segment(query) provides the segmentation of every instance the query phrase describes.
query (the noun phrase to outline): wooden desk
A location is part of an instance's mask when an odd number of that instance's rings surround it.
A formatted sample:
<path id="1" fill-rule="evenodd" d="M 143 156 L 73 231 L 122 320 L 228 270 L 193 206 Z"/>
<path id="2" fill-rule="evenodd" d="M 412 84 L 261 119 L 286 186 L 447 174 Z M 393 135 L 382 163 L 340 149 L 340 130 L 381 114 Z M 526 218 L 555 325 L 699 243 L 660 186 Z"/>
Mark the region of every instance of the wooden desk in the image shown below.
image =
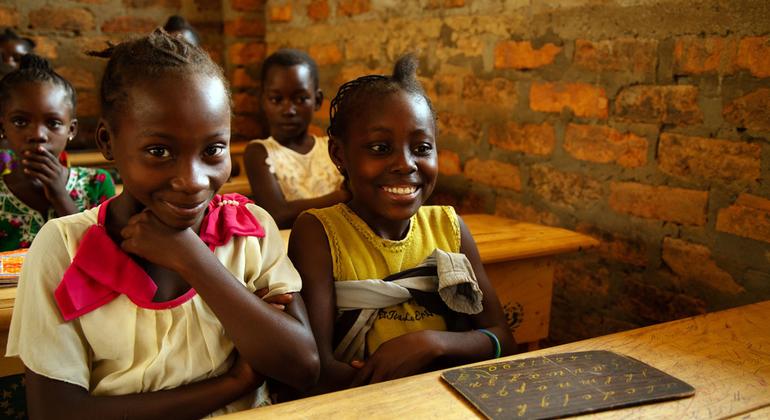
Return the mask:
<path id="1" fill-rule="evenodd" d="M 770 301 L 578 342 L 506 358 L 511 360 L 570 351 L 610 350 L 631 356 L 673 375 L 695 387 L 695 396 L 691 398 L 597 413 L 589 417 L 599 419 L 636 418 L 679 418 L 718 419 L 741 415 L 745 418 L 767 418 L 770 409 Z M 464 419 L 481 417 L 470 404 L 440 379 L 438 371 L 412 377 L 314 397 L 229 415 L 226 419 L 271 418 L 415 418 Z"/>

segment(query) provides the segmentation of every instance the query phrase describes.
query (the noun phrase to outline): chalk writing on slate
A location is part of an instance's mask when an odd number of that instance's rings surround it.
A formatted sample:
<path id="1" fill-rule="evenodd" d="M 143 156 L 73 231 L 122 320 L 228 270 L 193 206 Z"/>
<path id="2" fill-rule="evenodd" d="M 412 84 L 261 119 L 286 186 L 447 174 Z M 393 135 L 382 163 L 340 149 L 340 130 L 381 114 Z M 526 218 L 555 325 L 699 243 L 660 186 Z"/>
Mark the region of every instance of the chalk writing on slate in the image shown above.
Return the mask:
<path id="1" fill-rule="evenodd" d="M 525 418 L 530 419 L 552 418 L 573 415 L 690 396 L 694 395 L 695 389 L 683 381 L 630 357 L 607 351 L 588 351 L 544 356 L 449 370 L 442 373 L 442 378 L 457 390 L 488 418 L 495 419 Z"/>

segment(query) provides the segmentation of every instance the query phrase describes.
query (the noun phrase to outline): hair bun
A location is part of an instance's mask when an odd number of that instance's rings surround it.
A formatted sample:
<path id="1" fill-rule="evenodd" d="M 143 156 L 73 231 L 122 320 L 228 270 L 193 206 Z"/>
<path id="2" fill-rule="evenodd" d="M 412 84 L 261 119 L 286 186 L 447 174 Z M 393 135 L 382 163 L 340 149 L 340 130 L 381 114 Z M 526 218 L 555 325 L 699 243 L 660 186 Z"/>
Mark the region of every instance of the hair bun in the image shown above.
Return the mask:
<path id="1" fill-rule="evenodd" d="M 52 68 L 49 62 L 44 58 L 34 54 L 30 54 L 22 55 L 20 62 L 20 70 L 30 69 L 34 69 L 43 71 L 48 72 L 53 72 Z"/>
<path id="2" fill-rule="evenodd" d="M 409 81 L 410 82 L 416 79 L 416 74 L 419 62 L 415 54 L 409 53 L 398 59 L 394 66 L 392 78 L 398 82 L 401 83 Z"/>

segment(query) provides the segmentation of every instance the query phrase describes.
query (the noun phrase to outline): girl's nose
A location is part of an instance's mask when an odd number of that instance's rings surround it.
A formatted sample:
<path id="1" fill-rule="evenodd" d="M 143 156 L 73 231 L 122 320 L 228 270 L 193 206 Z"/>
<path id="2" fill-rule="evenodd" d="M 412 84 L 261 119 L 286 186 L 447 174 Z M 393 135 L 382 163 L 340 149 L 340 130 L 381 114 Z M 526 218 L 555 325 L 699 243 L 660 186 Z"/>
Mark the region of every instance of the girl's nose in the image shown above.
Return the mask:
<path id="1" fill-rule="evenodd" d="M 174 190 L 191 194 L 195 194 L 209 187 L 209 176 L 203 167 L 196 162 L 180 165 L 176 175 L 171 181 L 171 185 Z"/>
<path id="2" fill-rule="evenodd" d="M 411 173 L 417 170 L 416 160 L 414 158 L 413 154 L 409 151 L 402 151 L 394 153 L 394 161 L 392 167 L 392 171 L 399 173 Z"/>
<path id="3" fill-rule="evenodd" d="M 286 115 L 293 116 L 297 113 L 295 104 L 291 101 L 287 101 L 285 105 L 284 104 L 283 113 Z"/>
<path id="4" fill-rule="evenodd" d="M 44 124 L 37 125 L 33 125 L 31 130 L 29 134 L 28 142 L 33 143 L 44 143 L 48 142 L 48 138 L 49 134 L 48 130 Z"/>

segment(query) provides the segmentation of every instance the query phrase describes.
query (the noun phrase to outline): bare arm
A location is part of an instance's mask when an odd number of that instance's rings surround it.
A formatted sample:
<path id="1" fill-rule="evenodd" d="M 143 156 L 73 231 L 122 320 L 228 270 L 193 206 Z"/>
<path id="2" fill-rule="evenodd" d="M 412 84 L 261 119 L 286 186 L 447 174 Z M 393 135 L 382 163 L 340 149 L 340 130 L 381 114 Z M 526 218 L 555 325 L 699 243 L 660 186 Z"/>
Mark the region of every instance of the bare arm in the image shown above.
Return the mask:
<path id="1" fill-rule="evenodd" d="M 114 419 L 140 418 L 145 419 L 193 419 L 200 418 L 226 405 L 252 390 L 261 382 L 246 363 L 237 360 L 228 373 L 218 377 L 168 390 L 118 396 L 93 396 L 85 389 L 79 386 L 45 377 L 27 369 L 25 377 L 29 417 L 37 419 L 81 419 L 85 418 Z"/>
<path id="2" fill-rule="evenodd" d="M 280 229 L 289 229 L 299 214 L 307 209 L 327 207 L 349 199 L 349 194 L 344 188 L 322 196 L 310 199 L 287 201 L 282 193 L 275 177 L 269 170 L 268 166 L 265 162 L 267 155 L 265 148 L 261 144 L 251 143 L 246 148 L 244 155 L 244 163 L 255 203 L 266 210 L 275 220 Z"/>
<path id="3" fill-rule="evenodd" d="M 445 361 L 454 365 L 474 362 L 493 358 L 495 349 L 493 343 L 487 335 L 475 330 L 463 332 L 425 330 L 399 336 L 381 345 L 357 374 L 353 386 L 393 379 L 419 373 L 435 361 Z M 461 234 L 460 252 L 468 258 L 476 275 L 479 286 L 483 293 L 483 311 L 471 318 L 475 329 L 484 328 L 495 334 L 501 344 L 501 355 L 513 354 L 516 348 L 514 340 L 505 320 L 505 316 L 495 292 L 486 275 L 475 242 L 462 219 L 458 216 Z"/>
<path id="4" fill-rule="evenodd" d="M 321 375 L 317 386 L 310 393 L 317 394 L 349 387 L 357 370 L 346 363 L 335 360 L 333 353 L 333 334 L 336 305 L 332 267 L 332 258 L 326 234 L 320 222 L 313 215 L 305 214 L 298 218 L 293 228 L 289 243 L 289 255 L 303 280 L 302 296 L 306 299 L 313 333 L 315 337 L 321 363 Z"/>

